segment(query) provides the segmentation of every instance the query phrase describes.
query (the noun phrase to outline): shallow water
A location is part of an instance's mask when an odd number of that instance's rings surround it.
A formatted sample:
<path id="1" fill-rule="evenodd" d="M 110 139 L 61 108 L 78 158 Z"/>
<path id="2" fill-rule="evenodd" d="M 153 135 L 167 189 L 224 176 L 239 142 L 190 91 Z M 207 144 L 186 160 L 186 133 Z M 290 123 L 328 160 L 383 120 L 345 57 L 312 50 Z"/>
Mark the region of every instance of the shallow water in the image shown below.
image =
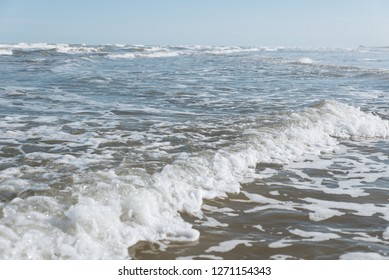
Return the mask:
<path id="1" fill-rule="evenodd" d="M 389 94 L 389 64 L 387 48 L 328 49 L 290 49 L 196 46 L 162 47 L 156 46 L 106 45 L 96 46 L 56 44 L 2 44 L 0 50 L 0 258 L 5 259 L 189 259 L 289 259 L 388 258 L 389 250 L 389 156 Z"/>

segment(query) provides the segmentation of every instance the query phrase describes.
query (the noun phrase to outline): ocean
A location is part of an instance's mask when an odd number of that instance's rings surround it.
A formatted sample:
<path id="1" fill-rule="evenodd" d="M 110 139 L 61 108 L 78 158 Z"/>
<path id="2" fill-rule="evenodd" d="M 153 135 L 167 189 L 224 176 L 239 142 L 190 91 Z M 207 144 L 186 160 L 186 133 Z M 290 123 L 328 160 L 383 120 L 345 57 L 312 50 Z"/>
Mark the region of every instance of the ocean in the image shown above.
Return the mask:
<path id="1" fill-rule="evenodd" d="M 183 46 L 36 44 L 0 44 L 0 259 L 389 259 L 389 47 L 359 47 L 355 49 Z"/>

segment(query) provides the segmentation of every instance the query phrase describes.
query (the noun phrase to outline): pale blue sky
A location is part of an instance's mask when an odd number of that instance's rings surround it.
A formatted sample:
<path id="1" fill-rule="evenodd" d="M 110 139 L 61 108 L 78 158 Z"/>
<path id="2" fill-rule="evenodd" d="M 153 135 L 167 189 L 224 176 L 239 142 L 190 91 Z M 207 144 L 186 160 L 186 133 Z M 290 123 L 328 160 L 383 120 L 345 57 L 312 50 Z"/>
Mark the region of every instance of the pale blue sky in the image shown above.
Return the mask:
<path id="1" fill-rule="evenodd" d="M 378 46 L 389 46 L 389 0 L 383 0 L 226 0 L 75 0 L 0 0 L 0 43 L 31 42 L 76 43 L 98 44 L 103 43 L 153 44 L 164 45 L 191 45 L 195 44 L 212 45 L 271 46 L 326 47 L 355 47 L 359 45 Z"/>

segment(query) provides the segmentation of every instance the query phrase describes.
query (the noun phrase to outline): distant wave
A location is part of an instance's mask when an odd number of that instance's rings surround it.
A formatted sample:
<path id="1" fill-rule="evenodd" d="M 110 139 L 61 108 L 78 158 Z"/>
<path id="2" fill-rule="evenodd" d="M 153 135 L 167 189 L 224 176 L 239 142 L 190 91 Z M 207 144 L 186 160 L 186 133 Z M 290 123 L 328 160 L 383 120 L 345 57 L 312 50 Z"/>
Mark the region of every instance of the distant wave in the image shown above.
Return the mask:
<path id="1" fill-rule="evenodd" d="M 299 63 L 304 64 L 311 64 L 315 62 L 310 58 L 306 57 L 304 58 L 302 58 L 298 60 Z"/>
<path id="2" fill-rule="evenodd" d="M 15 50 L 18 51 L 31 52 L 35 51 L 50 50 L 54 50 L 59 53 L 76 54 L 81 54 L 85 53 L 86 54 L 103 52 L 103 47 L 97 47 L 82 45 L 57 44 L 41 43 L 19 43 L 17 44 L 0 44 L 0 54 L 7 54 L 11 55 Z"/>
<path id="3" fill-rule="evenodd" d="M 173 46 L 167 47 L 135 45 L 110 45 L 94 46 L 74 44 L 60 44 L 38 43 L 19 43 L 17 44 L 0 44 L 0 55 L 12 55 L 14 51 L 18 51 L 29 52 L 47 50 L 54 50 L 59 53 L 68 54 L 106 54 L 108 58 L 120 59 L 137 58 L 148 58 L 171 57 L 182 55 L 194 55 L 198 54 L 219 55 L 225 55 L 243 52 L 272 51 L 276 51 L 278 49 L 262 48 L 246 47 L 228 46 L 224 47 L 214 46 Z"/>

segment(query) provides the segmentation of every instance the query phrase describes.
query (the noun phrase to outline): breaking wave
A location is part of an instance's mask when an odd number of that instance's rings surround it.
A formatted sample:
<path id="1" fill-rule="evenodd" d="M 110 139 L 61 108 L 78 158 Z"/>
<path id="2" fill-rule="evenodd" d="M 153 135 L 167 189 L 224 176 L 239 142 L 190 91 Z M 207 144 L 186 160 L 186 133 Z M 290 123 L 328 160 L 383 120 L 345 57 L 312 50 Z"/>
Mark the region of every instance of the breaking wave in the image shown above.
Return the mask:
<path id="1" fill-rule="evenodd" d="M 385 139 L 389 137 L 389 122 L 371 113 L 362 111 L 358 108 L 333 101 L 322 101 L 299 111 L 291 113 L 281 126 L 267 130 L 248 131 L 249 137 L 242 142 L 212 152 L 208 151 L 195 156 L 184 152 L 172 163 L 167 165 L 159 172 L 151 174 L 135 169 L 130 169 L 124 174 L 111 169 L 94 172 L 78 172 L 73 177 L 73 187 L 63 190 L 63 196 L 67 198 L 68 204 L 60 203 L 60 198 L 40 195 L 31 196 L 24 199 L 17 197 L 3 207 L 0 229 L 0 258 L 15 259 L 31 258 L 36 259 L 118 259 L 128 258 L 127 248 L 140 240 L 155 241 L 159 240 L 192 241 L 199 238 L 199 232 L 181 217 L 182 212 L 201 217 L 203 200 L 224 196 L 228 193 L 237 193 L 241 191 L 241 183 L 262 174 L 256 174 L 255 166 L 261 162 L 282 164 L 302 160 L 307 156 L 335 152 L 341 139 Z M 70 155 L 66 162 L 72 164 L 72 159 Z"/>

